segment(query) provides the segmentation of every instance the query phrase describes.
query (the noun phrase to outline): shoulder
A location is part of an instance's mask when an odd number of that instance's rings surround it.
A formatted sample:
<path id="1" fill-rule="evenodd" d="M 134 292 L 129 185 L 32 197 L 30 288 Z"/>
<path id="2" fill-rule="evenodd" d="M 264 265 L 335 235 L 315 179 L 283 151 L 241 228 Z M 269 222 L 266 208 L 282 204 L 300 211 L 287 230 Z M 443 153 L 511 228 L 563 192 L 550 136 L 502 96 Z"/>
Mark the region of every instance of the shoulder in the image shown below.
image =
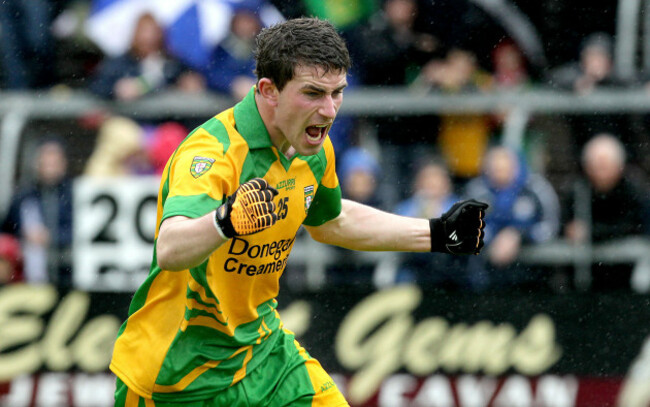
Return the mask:
<path id="1" fill-rule="evenodd" d="M 622 195 L 626 196 L 625 200 L 631 200 L 645 202 L 644 196 L 647 196 L 647 190 L 641 186 L 638 182 L 624 177 L 620 185 L 621 185 Z"/>
<path id="2" fill-rule="evenodd" d="M 28 184 L 20 187 L 15 195 L 13 201 L 22 203 L 24 200 L 29 199 L 37 198 L 40 194 L 38 188 L 34 185 Z"/>
<path id="3" fill-rule="evenodd" d="M 557 194 L 552 184 L 544 177 L 542 175 L 533 173 L 529 176 L 525 186 L 534 194 L 538 196 L 541 200 L 550 199 L 557 200 Z"/>
<path id="4" fill-rule="evenodd" d="M 233 144 L 245 144 L 245 142 L 236 131 L 234 125 L 234 121 L 230 121 L 228 115 L 230 109 L 211 118 L 193 130 L 179 146 L 178 151 L 181 152 L 188 150 L 202 149 L 217 154 L 221 157 L 225 156 L 231 148 Z"/>

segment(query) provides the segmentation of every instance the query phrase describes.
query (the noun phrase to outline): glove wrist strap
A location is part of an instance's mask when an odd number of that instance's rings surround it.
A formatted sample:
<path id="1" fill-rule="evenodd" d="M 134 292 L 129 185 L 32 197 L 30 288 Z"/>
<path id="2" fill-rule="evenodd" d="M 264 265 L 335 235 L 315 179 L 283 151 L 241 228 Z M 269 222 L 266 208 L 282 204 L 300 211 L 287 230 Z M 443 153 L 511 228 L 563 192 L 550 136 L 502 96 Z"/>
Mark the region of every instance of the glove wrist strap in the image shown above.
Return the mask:
<path id="1" fill-rule="evenodd" d="M 441 218 L 433 218 L 429 220 L 430 229 L 431 247 L 431 252 L 447 252 L 445 244 L 445 237 L 444 224 Z"/>
<path id="2" fill-rule="evenodd" d="M 224 233 L 222 229 L 219 225 L 216 215 L 212 218 L 213 220 L 213 224 L 219 235 L 222 239 L 227 240 L 228 240 L 228 238 Z"/>
<path id="3" fill-rule="evenodd" d="M 228 205 L 230 203 L 226 202 L 216 209 L 214 219 L 214 224 L 217 230 L 221 236 L 225 239 L 230 239 L 236 235 L 234 228 L 230 219 L 230 215 Z M 224 213 L 220 217 L 220 212 Z"/>

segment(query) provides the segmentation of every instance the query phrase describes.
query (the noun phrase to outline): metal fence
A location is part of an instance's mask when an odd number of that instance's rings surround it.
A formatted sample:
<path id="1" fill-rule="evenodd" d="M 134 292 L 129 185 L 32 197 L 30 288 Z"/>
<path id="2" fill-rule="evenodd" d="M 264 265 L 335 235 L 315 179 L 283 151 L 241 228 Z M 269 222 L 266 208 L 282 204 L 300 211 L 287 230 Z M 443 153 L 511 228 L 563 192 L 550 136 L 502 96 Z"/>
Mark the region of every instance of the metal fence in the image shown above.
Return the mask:
<path id="1" fill-rule="evenodd" d="M 546 89 L 537 89 L 514 92 L 496 92 L 477 94 L 457 94 L 423 93 L 404 88 L 357 88 L 347 91 L 341 113 L 359 117 L 404 116 L 457 113 L 507 113 L 502 135 L 504 143 L 516 147 L 522 145 L 526 128 L 532 116 L 542 114 L 572 114 L 641 113 L 650 112 L 650 94 L 642 89 L 612 90 L 598 90 L 586 96 Z M 26 125 L 32 120 L 61 120 L 75 118 L 97 111 L 107 111 L 136 119 L 168 119 L 207 118 L 233 104 L 229 98 L 213 94 L 191 95 L 168 92 L 131 103 L 119 103 L 103 101 L 83 92 L 12 93 L 0 92 L 0 215 L 4 214 L 13 191 L 21 142 Z M 590 285 L 589 264 L 594 261 L 621 262 L 632 262 L 637 265 L 634 276 L 637 280 L 637 291 L 650 291 L 650 243 L 645 239 L 636 239 L 633 244 L 612 244 L 597 248 L 590 245 L 570 246 L 561 242 L 526 248 L 520 257 L 522 263 L 574 265 L 576 269 L 576 287 L 585 289 Z M 296 250 L 292 261 L 306 265 L 308 286 L 316 288 L 324 283 L 324 269 L 327 262 L 335 260 L 336 256 L 322 247 L 318 250 Z M 375 284 L 381 285 L 389 281 L 395 272 L 396 258 L 382 254 L 369 254 L 366 261 L 376 265 Z M 301 240 L 297 245 L 317 244 Z M 320 252 L 324 256 L 312 256 Z M 309 256 L 300 256 L 301 251 Z"/>

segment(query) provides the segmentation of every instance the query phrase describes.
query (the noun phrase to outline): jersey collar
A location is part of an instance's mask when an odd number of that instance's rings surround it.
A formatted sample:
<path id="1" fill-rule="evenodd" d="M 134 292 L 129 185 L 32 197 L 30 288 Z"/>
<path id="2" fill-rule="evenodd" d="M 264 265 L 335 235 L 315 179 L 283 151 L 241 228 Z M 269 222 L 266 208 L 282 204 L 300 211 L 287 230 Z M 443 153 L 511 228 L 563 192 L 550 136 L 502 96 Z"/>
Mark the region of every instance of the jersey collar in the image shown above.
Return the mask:
<path id="1" fill-rule="evenodd" d="M 242 101 L 235 105 L 234 110 L 234 117 L 237 130 L 247 142 L 250 149 L 265 148 L 270 148 L 272 144 L 269 134 L 256 106 L 255 97 L 255 87 L 254 85 Z"/>

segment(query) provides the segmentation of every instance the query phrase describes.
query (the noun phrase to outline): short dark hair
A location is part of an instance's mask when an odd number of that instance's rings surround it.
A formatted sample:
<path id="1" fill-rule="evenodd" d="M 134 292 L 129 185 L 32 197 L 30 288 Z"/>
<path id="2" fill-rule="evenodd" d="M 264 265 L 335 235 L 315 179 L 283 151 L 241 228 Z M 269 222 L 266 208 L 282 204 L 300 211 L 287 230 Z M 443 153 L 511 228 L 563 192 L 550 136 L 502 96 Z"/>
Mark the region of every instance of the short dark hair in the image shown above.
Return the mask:
<path id="1" fill-rule="evenodd" d="M 346 72 L 350 69 L 351 63 L 347 46 L 332 24 L 327 21 L 314 18 L 298 18 L 283 22 L 262 30 L 257 36 L 256 41 L 255 61 L 256 61 L 255 73 L 258 79 L 265 77 L 271 79 L 278 89 L 282 90 L 293 77 L 297 66 L 315 66 L 323 68 L 326 73 L 332 71 Z"/>

